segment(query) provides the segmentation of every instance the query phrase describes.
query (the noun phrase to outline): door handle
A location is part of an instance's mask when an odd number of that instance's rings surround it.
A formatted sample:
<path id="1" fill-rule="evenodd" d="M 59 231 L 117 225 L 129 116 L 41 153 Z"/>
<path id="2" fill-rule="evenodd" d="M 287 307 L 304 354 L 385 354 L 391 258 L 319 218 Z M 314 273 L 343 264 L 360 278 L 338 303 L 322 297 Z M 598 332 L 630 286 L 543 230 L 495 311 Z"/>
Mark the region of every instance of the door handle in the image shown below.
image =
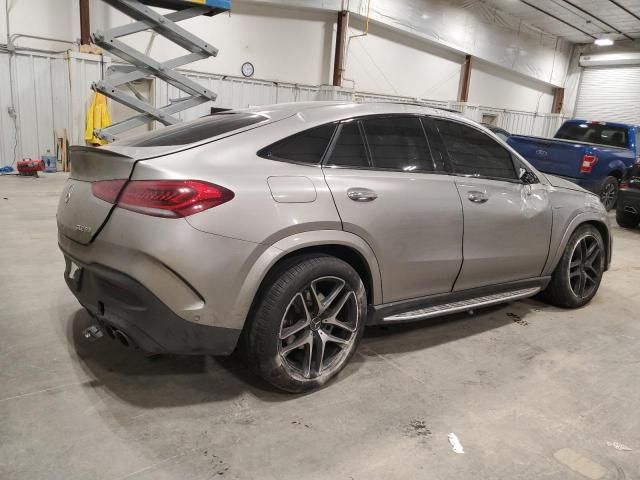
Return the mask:
<path id="1" fill-rule="evenodd" d="M 469 191 L 468 196 L 468 198 L 471 202 L 475 203 L 479 203 L 479 204 L 487 202 L 489 198 L 487 194 L 483 192 L 479 191 Z"/>
<path id="2" fill-rule="evenodd" d="M 352 200 L 358 202 L 369 202 L 374 200 L 378 197 L 377 193 L 372 190 L 365 188 L 350 188 L 347 192 L 347 196 Z"/>

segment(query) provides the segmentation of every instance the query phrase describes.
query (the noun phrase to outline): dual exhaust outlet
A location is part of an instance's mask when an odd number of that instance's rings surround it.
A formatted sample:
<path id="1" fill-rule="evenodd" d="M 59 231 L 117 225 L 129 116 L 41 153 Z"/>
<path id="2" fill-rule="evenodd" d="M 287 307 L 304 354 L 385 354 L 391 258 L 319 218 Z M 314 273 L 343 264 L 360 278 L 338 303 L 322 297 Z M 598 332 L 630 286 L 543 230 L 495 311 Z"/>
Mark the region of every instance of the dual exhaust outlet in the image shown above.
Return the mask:
<path id="1" fill-rule="evenodd" d="M 108 337 L 119 342 L 121 344 L 126 348 L 135 347 L 135 344 L 125 332 L 112 326 L 108 325 L 104 327 L 104 331 L 99 325 L 92 325 L 85 329 L 82 334 L 85 339 L 92 342 L 98 340 L 104 336 L 104 332 L 106 332 Z"/>

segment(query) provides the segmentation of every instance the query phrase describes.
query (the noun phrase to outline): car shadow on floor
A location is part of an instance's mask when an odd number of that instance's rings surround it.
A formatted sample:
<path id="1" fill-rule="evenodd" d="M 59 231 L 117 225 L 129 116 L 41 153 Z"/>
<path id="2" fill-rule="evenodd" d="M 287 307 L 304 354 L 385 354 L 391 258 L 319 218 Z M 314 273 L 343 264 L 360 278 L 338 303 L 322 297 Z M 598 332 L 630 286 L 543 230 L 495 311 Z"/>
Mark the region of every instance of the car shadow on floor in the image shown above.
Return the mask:
<path id="1" fill-rule="evenodd" d="M 257 377 L 245 367 L 237 354 L 227 357 L 161 355 L 149 357 L 134 349 L 124 347 L 107 336 L 92 342 L 83 338 L 83 331 L 94 322 L 85 310 L 78 310 L 69 320 L 68 337 L 79 363 L 91 380 L 85 384 L 87 388 L 104 389 L 127 403 L 144 408 L 172 407 L 224 401 L 249 393 L 266 402 L 281 402 L 295 399 L 301 396 L 281 392 Z M 507 305 L 483 309 L 472 315 L 466 313 L 413 323 L 384 326 L 368 327 L 358 354 L 353 357 L 350 366 L 341 373 L 334 383 L 348 382 L 351 377 L 355 377 L 360 366 L 372 355 L 394 355 L 412 351 L 423 350 L 502 327 L 515 322 L 526 322 L 527 313 L 534 309 L 551 309 L 533 300 L 529 300 Z"/>

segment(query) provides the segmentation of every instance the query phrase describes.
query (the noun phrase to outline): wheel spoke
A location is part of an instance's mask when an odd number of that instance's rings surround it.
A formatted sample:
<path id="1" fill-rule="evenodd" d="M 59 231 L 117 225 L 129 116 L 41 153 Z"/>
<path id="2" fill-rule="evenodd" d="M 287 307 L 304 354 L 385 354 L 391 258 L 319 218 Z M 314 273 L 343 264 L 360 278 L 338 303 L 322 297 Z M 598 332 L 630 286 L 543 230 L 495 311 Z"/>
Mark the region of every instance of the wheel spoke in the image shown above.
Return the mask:
<path id="1" fill-rule="evenodd" d="M 320 296 L 317 289 L 317 284 L 319 280 L 312 282 L 310 288 L 316 302 L 318 309 L 318 315 L 322 315 L 333 302 L 344 288 L 345 282 L 340 279 L 336 279 L 337 284 L 330 293 L 322 298 Z"/>
<path id="2" fill-rule="evenodd" d="M 312 344 L 312 336 L 311 331 L 305 335 L 301 336 L 299 339 L 295 340 L 291 343 L 282 347 L 282 353 L 285 357 L 291 352 L 308 344 Z"/>
<path id="3" fill-rule="evenodd" d="M 310 378 L 312 369 L 313 356 L 314 352 L 314 344 L 312 334 L 309 334 L 309 338 L 310 337 L 305 349 L 305 354 L 303 364 L 303 374 L 305 378 Z"/>
<path id="4" fill-rule="evenodd" d="M 586 273 L 581 272 L 579 282 L 578 288 L 578 292 L 577 292 L 579 296 L 583 296 L 586 284 Z"/>
<path id="5" fill-rule="evenodd" d="M 324 367 L 324 359 L 326 343 L 323 341 L 322 336 L 318 334 L 319 335 L 314 335 L 314 351 L 315 361 L 313 362 L 315 368 L 313 373 L 317 376 L 321 375 Z"/>
<path id="6" fill-rule="evenodd" d="M 349 341 L 335 336 L 326 332 L 322 330 L 321 329 L 318 333 L 324 344 L 329 343 L 333 343 L 337 344 L 340 348 L 344 348 L 345 346 L 349 344 Z"/>
<path id="7" fill-rule="evenodd" d="M 355 327 L 347 323 L 342 321 L 337 318 L 345 306 L 348 300 L 353 297 L 355 300 L 355 294 L 352 290 L 344 294 L 335 304 L 328 313 L 327 317 L 322 320 L 323 324 L 335 326 L 351 332 L 355 331 Z"/>
<path id="8" fill-rule="evenodd" d="M 290 303 L 285 313 L 285 317 L 289 312 L 294 305 L 297 299 L 301 305 L 304 312 L 305 317 L 297 322 L 295 324 L 282 329 L 280 333 L 280 339 L 285 339 L 307 327 L 310 323 L 312 318 L 307 306 L 303 295 L 300 292 L 295 295 L 293 299 Z"/>

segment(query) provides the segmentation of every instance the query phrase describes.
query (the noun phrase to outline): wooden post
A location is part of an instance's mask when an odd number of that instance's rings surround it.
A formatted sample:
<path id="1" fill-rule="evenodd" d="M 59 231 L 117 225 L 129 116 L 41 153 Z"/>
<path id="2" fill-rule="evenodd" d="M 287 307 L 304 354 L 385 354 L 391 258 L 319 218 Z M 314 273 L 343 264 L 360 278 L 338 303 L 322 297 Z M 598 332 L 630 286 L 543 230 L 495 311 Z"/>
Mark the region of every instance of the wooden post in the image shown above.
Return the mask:
<path id="1" fill-rule="evenodd" d="M 565 88 L 554 88 L 554 98 L 553 103 L 552 112 L 557 114 L 562 112 L 562 109 L 564 100 Z"/>
<path id="2" fill-rule="evenodd" d="M 463 64 L 461 73 L 459 93 L 458 100 L 460 102 L 468 102 L 470 84 L 472 65 L 472 55 L 466 55 L 465 60 Z"/>
<path id="3" fill-rule="evenodd" d="M 336 44 L 334 60 L 333 85 L 340 87 L 342 86 L 342 80 L 344 72 L 344 65 L 345 45 L 349 19 L 349 11 L 342 11 L 338 13 L 336 37 Z"/>
<path id="4" fill-rule="evenodd" d="M 90 11 L 89 0 L 79 0 L 80 20 L 80 35 L 81 45 L 90 45 Z"/>

